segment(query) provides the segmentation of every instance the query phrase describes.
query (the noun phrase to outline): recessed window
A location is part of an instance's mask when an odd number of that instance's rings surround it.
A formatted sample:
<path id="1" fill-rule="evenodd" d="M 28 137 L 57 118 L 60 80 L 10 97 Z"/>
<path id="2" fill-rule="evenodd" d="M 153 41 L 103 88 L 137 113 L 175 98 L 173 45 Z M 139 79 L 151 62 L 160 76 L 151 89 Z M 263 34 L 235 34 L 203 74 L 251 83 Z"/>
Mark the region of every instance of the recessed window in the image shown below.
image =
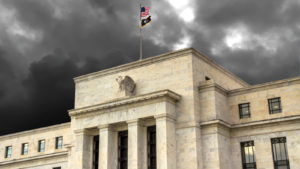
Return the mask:
<path id="1" fill-rule="evenodd" d="M 274 166 L 275 169 L 290 169 L 289 164 L 288 151 L 287 153 L 286 139 L 285 137 L 281 137 L 279 138 L 273 138 L 271 139 L 272 149 L 273 156 Z"/>
<path id="2" fill-rule="evenodd" d="M 255 157 L 254 152 L 255 154 L 254 141 L 248 141 L 246 142 L 241 142 L 241 147 L 242 161 L 243 169 L 256 169 L 256 164 Z"/>
<path id="3" fill-rule="evenodd" d="M 44 152 L 45 150 L 45 140 L 39 140 L 38 143 L 38 152 Z"/>
<path id="4" fill-rule="evenodd" d="M 55 148 L 57 149 L 61 149 L 62 147 L 63 142 L 63 138 L 61 135 L 60 137 L 56 137 L 56 141 Z"/>
<path id="5" fill-rule="evenodd" d="M 93 142 L 93 163 L 92 163 L 93 165 L 92 169 L 98 169 L 99 161 L 99 135 L 95 136 L 94 135 Z"/>
<path id="6" fill-rule="evenodd" d="M 148 169 L 156 169 L 156 126 L 151 126 L 147 128 L 148 145 L 147 150 L 148 148 Z"/>
<path id="7" fill-rule="evenodd" d="M 23 143 L 22 145 L 22 149 L 21 154 L 24 155 L 28 154 L 28 148 L 29 144 L 27 143 Z"/>
<path id="8" fill-rule="evenodd" d="M 239 111 L 240 119 L 245 118 L 249 118 L 250 116 L 250 103 L 245 103 L 237 105 L 239 106 Z"/>
<path id="9" fill-rule="evenodd" d="M 61 167 L 55 167 L 52 169 L 61 169 Z"/>
<path id="10" fill-rule="evenodd" d="M 119 169 L 127 169 L 128 163 L 128 131 L 120 131 L 118 134 L 118 146 L 119 154 L 118 152 L 119 165 Z"/>
<path id="11" fill-rule="evenodd" d="M 276 98 L 268 99 L 269 111 L 270 115 L 271 114 L 281 113 L 282 109 L 281 108 L 281 101 L 279 96 L 278 98 Z"/>
<path id="12" fill-rule="evenodd" d="M 5 158 L 10 158 L 12 154 L 12 146 L 7 146 L 5 150 Z"/>

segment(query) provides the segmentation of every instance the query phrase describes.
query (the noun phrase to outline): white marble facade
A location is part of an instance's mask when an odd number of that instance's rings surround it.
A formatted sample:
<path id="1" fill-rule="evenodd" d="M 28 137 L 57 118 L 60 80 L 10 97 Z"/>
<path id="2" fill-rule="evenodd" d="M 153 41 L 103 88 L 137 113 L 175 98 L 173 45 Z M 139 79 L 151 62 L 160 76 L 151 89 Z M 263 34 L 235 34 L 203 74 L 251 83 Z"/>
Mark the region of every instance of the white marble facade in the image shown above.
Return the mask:
<path id="1" fill-rule="evenodd" d="M 74 109 L 68 111 L 72 122 L 56 126 L 25 132 L 0 137 L 0 153 L 4 154 L 6 146 L 12 145 L 13 149 L 28 140 L 36 139 L 29 143 L 29 147 L 35 147 L 36 141 L 46 136 L 50 146 L 44 154 L 35 153 L 35 149 L 30 150 L 26 157 L 20 156 L 18 152 L 13 152 L 11 159 L 0 155 L 0 168 L 37 168 L 37 167 L 53 169 L 58 163 L 62 169 L 91 169 L 95 167 L 95 161 L 98 161 L 98 169 L 120 169 L 119 155 L 120 141 L 117 134 L 122 131 L 128 131 L 127 158 L 127 168 L 132 169 L 148 169 L 149 159 L 149 141 L 147 128 L 154 125 L 156 129 L 156 169 L 242 169 L 241 142 L 253 141 L 255 146 L 255 160 L 257 169 L 274 169 L 270 138 L 285 137 L 290 169 L 300 169 L 300 77 L 251 86 L 196 50 L 190 48 L 164 54 L 93 73 L 75 78 L 75 104 Z M 277 97 L 281 98 L 282 113 L 270 114 L 268 108 L 268 99 Z M 250 103 L 251 117 L 243 119 L 240 118 L 238 105 L 242 103 Z M 58 136 L 64 136 L 64 147 L 60 150 L 53 150 L 53 139 Z M 99 136 L 98 157 L 96 155 L 94 138 Z M 44 131 L 51 134 L 43 135 Z"/>

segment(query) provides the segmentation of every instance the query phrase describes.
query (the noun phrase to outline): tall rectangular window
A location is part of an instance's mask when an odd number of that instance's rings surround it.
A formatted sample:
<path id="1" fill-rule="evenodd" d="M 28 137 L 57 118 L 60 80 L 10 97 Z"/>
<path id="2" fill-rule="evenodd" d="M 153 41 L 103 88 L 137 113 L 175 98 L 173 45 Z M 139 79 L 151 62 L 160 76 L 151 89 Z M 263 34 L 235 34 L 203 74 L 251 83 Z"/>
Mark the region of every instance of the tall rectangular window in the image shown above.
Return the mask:
<path id="1" fill-rule="evenodd" d="M 269 111 L 270 115 L 271 114 L 281 113 L 282 109 L 281 108 L 281 101 L 279 96 L 278 98 L 276 98 L 268 99 Z"/>
<path id="2" fill-rule="evenodd" d="M 63 142 L 63 138 L 61 135 L 60 137 L 56 137 L 56 141 L 55 148 L 57 149 L 61 149 L 62 147 Z"/>
<path id="3" fill-rule="evenodd" d="M 274 164 L 274 168 L 277 169 L 290 169 L 289 165 L 289 161 L 287 149 L 286 142 L 286 137 L 282 137 L 278 138 L 273 138 L 271 139 L 272 149 L 273 158 Z"/>
<path id="4" fill-rule="evenodd" d="M 5 158 L 10 158 L 12 154 L 12 146 L 7 146 L 5 150 Z"/>
<path id="5" fill-rule="evenodd" d="M 39 140 L 38 143 L 38 152 L 44 152 L 45 150 L 45 140 Z"/>
<path id="6" fill-rule="evenodd" d="M 249 118 L 250 116 L 250 103 L 245 103 L 237 105 L 239 106 L 239 111 L 240 119 L 245 118 Z"/>
<path id="7" fill-rule="evenodd" d="M 241 142 L 241 147 L 242 161 L 243 169 L 256 169 L 255 153 L 254 142 L 255 141 L 248 141 L 246 142 Z"/>
<path id="8" fill-rule="evenodd" d="M 148 169 L 156 169 L 156 126 L 151 126 L 147 128 L 147 140 L 148 144 L 147 148 L 148 154 Z"/>
<path id="9" fill-rule="evenodd" d="M 94 136 L 93 141 L 93 169 L 98 169 L 99 153 L 99 136 Z"/>
<path id="10" fill-rule="evenodd" d="M 22 146 L 22 150 L 21 154 L 24 155 L 28 154 L 28 148 L 29 144 L 27 143 L 23 143 Z"/>
<path id="11" fill-rule="evenodd" d="M 119 169 L 127 169 L 128 163 L 128 131 L 120 131 L 118 134 L 118 148 L 119 152 L 118 153 Z"/>

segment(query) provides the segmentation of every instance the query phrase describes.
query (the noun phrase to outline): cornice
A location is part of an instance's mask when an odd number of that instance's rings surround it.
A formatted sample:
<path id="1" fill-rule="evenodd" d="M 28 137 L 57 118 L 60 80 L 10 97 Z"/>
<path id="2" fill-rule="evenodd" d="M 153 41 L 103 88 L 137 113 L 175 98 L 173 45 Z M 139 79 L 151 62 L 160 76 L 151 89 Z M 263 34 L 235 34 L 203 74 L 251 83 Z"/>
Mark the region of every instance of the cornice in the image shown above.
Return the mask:
<path id="1" fill-rule="evenodd" d="M 166 53 L 159 55 L 146 58 L 145 59 L 132 62 L 118 66 L 112 68 L 106 69 L 77 77 L 74 78 L 75 83 L 76 83 L 87 80 L 102 76 L 116 73 L 148 65 L 159 62 L 178 57 L 187 56 L 185 55 L 191 54 L 195 56 L 213 67 L 229 76 L 237 82 L 242 85 L 246 87 L 250 85 L 244 81 L 223 67 L 221 66 L 211 59 L 204 54 L 198 51 L 193 48 L 185 48 L 187 49 L 183 49 Z"/>
<path id="2" fill-rule="evenodd" d="M 22 162 L 27 161 L 35 160 L 40 159 L 53 157 L 58 156 L 64 156 L 68 155 L 68 151 L 64 151 L 62 152 L 58 152 L 49 154 L 34 156 L 25 158 L 15 159 L 14 159 L 7 161 L 0 162 L 0 166 L 9 164 L 14 163 Z"/>
<path id="3" fill-rule="evenodd" d="M 192 48 L 192 53 L 193 53 L 195 57 L 196 56 L 203 61 L 207 62 L 206 63 L 220 71 L 233 79 L 233 80 L 242 85 L 245 87 L 251 86 L 249 84 L 231 72 L 227 70 L 227 69 L 222 66 L 218 64 L 213 60 L 201 52 L 196 50 Z"/>
<path id="4" fill-rule="evenodd" d="M 27 134 L 31 134 L 40 132 L 44 132 L 48 130 L 51 131 L 56 129 L 69 128 L 70 128 L 71 123 L 69 122 L 65 123 L 49 126 L 35 129 L 19 132 L 5 135 L 1 136 L 0 135 L 0 140 L 6 138 L 19 137 L 23 136 Z"/>
<path id="5" fill-rule="evenodd" d="M 277 81 L 269 82 L 261 84 L 251 86 L 243 88 L 237 89 L 232 90 L 228 91 L 228 95 L 231 96 L 239 95 L 243 94 L 248 93 L 265 90 L 277 88 L 287 86 L 296 84 L 300 84 L 300 76 L 292 78 L 286 79 L 285 79 Z"/>
<path id="6" fill-rule="evenodd" d="M 161 98 L 166 98 L 171 100 L 175 102 L 179 100 L 180 100 L 181 96 L 172 91 L 168 90 L 159 90 L 161 91 L 156 91 L 151 93 L 135 96 L 130 97 L 126 97 L 119 99 L 112 100 L 107 102 L 91 106 L 75 109 L 69 110 L 69 115 L 72 116 L 76 116 L 87 113 L 96 111 L 100 111 L 103 110 L 117 107 L 129 104 L 137 103 L 145 101 L 150 100 Z"/>
<path id="7" fill-rule="evenodd" d="M 209 81 L 200 82 L 198 88 L 199 92 L 201 92 L 209 90 L 213 90 L 218 91 L 218 92 L 223 94 L 223 95 L 227 96 L 228 91 L 216 83 L 215 83 L 211 80 Z"/>
<path id="8" fill-rule="evenodd" d="M 190 48 L 185 48 L 187 49 L 183 49 L 166 53 L 159 55 L 146 58 L 145 59 L 132 62 L 128 63 L 118 66 L 106 69 L 88 74 L 77 77 L 74 78 L 75 83 L 77 83 L 83 81 L 92 79 L 98 77 L 116 73 L 145 66 L 145 65 L 149 65 L 155 63 L 174 58 L 184 56 L 188 54 L 192 54 L 192 52 L 196 49 Z"/>
<path id="9" fill-rule="evenodd" d="M 245 123 L 235 124 L 229 124 L 229 123 L 219 119 L 208 121 L 202 122 L 201 121 L 200 126 L 219 125 L 218 124 L 226 127 L 232 129 L 242 128 L 247 127 L 257 126 L 264 125 L 272 124 L 282 122 L 296 121 L 300 120 L 300 115 L 296 115 L 294 116 L 290 116 L 277 118 L 262 120 L 249 122 Z"/>

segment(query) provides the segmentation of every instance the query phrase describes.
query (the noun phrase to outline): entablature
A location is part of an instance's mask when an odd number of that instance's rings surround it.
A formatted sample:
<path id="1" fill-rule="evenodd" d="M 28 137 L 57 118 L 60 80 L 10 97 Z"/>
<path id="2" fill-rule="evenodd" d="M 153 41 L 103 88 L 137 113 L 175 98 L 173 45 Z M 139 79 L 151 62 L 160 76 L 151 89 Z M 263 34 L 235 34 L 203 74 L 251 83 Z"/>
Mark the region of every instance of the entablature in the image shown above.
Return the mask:
<path id="1" fill-rule="evenodd" d="M 71 117 L 75 117 L 80 115 L 87 114 L 91 112 L 100 111 L 108 109 L 110 109 L 126 105 L 138 103 L 150 100 L 158 99 L 162 98 L 166 99 L 166 100 L 174 103 L 180 100 L 181 96 L 178 94 L 170 90 L 166 89 L 167 90 L 162 90 L 149 93 L 135 96 L 119 98 L 120 99 L 116 99 L 103 103 L 76 109 L 69 110 L 69 114 Z"/>

